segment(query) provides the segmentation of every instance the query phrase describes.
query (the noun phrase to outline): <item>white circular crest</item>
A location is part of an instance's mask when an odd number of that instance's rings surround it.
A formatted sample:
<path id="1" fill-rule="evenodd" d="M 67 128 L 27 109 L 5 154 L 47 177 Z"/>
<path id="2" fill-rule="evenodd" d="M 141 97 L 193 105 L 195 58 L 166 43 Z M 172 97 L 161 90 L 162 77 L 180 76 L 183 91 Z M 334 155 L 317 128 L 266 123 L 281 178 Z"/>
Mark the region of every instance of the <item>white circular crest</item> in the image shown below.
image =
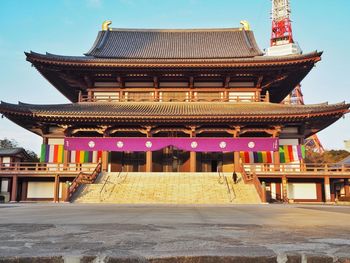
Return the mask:
<path id="1" fill-rule="evenodd" d="M 91 149 L 92 148 L 95 146 L 95 142 L 93 141 L 89 141 L 88 145 Z"/>
<path id="2" fill-rule="evenodd" d="M 251 142 L 248 143 L 248 147 L 251 149 L 255 147 L 255 143 L 251 141 Z"/>
<path id="3" fill-rule="evenodd" d="M 122 141 L 118 141 L 116 145 L 117 145 L 118 148 L 122 148 L 124 144 L 123 143 Z"/>
<path id="4" fill-rule="evenodd" d="M 152 146 L 152 142 L 151 141 L 147 141 L 145 144 L 145 145 L 147 148 L 151 148 Z"/>
<path id="5" fill-rule="evenodd" d="M 227 145 L 226 142 L 222 141 L 221 143 L 220 141 L 219 147 L 223 149 L 226 148 Z"/>
<path id="6" fill-rule="evenodd" d="M 197 148 L 198 144 L 196 141 L 193 141 L 191 144 L 192 149 L 193 148 Z"/>

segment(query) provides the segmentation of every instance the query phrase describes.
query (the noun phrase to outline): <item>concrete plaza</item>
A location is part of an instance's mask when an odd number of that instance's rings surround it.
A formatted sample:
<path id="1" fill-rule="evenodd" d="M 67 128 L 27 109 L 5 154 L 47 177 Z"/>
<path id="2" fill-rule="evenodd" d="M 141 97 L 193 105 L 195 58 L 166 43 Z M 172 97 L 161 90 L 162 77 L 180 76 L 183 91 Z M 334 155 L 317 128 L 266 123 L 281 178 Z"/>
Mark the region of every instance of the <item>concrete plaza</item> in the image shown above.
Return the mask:
<path id="1" fill-rule="evenodd" d="M 215 262 L 221 261 L 228 262 L 350 262 L 350 207 L 319 205 L 241 205 L 219 206 L 173 206 L 82 204 L 0 204 L 0 262 L 18 262 L 16 257 L 24 258 L 30 262 L 37 256 L 40 262 L 118 262 Z"/>

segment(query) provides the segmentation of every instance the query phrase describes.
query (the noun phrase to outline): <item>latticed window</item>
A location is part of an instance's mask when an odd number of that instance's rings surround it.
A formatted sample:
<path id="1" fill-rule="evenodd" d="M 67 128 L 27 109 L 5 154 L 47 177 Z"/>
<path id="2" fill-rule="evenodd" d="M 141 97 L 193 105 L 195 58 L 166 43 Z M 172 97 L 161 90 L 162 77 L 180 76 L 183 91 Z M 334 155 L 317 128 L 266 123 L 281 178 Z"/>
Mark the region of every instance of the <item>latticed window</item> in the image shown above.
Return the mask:
<path id="1" fill-rule="evenodd" d="M 228 101 L 233 102 L 251 102 L 256 101 L 256 97 L 255 92 L 229 92 Z"/>
<path id="2" fill-rule="evenodd" d="M 125 92 L 124 95 L 124 100 L 127 101 L 153 101 L 154 99 L 154 93 L 152 92 Z"/>
<path id="3" fill-rule="evenodd" d="M 163 102 L 170 101 L 189 101 L 189 92 L 160 92 L 159 95 L 159 101 L 165 101 Z"/>
<path id="4" fill-rule="evenodd" d="M 96 101 L 119 101 L 119 92 L 94 92 L 94 95 L 93 100 Z"/>
<path id="5" fill-rule="evenodd" d="M 197 101 L 222 101 L 224 100 L 224 96 L 223 92 L 194 92 L 194 100 Z"/>

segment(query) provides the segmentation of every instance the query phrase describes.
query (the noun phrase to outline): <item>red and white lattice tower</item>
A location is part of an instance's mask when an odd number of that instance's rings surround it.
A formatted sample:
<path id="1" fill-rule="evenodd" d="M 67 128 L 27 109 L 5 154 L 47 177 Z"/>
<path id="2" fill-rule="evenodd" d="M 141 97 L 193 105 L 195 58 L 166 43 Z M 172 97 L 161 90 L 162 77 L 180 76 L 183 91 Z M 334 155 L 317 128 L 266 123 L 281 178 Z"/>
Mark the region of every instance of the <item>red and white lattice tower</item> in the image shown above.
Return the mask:
<path id="1" fill-rule="evenodd" d="M 271 41 L 270 46 L 267 51 L 267 55 L 276 56 L 280 56 L 294 54 L 300 54 L 301 51 L 297 43 L 295 43 L 293 39 L 291 19 L 290 18 L 291 11 L 290 4 L 290 0 L 272 0 L 272 10 L 271 14 L 272 22 Z"/>
<path id="2" fill-rule="evenodd" d="M 272 27 L 271 42 L 271 46 L 274 46 L 284 44 L 294 43 L 292 34 L 292 30 L 290 16 L 291 11 L 290 4 L 289 0 L 272 0 Z"/>
<path id="3" fill-rule="evenodd" d="M 291 13 L 290 0 L 272 0 L 272 23 L 271 42 L 269 47 L 266 53 L 267 56 L 280 56 L 297 54 L 301 54 L 302 52 L 298 44 L 294 42 L 293 38 L 292 29 L 292 25 L 290 17 Z M 282 103 L 299 104 L 304 104 L 303 95 L 301 90 L 301 86 L 299 83 L 295 88 L 287 97 Z M 318 135 L 313 135 L 305 140 L 305 145 L 309 150 L 321 153 L 323 153 L 324 149 L 317 136 Z"/>

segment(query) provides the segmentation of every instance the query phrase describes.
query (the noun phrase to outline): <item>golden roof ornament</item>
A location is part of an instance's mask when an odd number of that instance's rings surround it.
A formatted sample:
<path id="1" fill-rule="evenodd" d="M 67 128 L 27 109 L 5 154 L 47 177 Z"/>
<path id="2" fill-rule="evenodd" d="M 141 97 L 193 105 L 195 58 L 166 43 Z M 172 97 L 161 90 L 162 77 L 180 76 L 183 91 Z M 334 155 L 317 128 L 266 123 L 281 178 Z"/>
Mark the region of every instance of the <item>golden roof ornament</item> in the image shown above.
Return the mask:
<path id="1" fill-rule="evenodd" d="M 109 31 L 110 30 L 109 25 L 113 23 L 111 22 L 113 21 L 107 20 L 103 22 L 102 25 L 102 31 Z"/>
<path id="2" fill-rule="evenodd" d="M 245 20 L 241 20 L 243 21 L 240 21 L 240 23 L 242 26 L 241 30 L 250 31 L 251 29 L 249 22 Z"/>

